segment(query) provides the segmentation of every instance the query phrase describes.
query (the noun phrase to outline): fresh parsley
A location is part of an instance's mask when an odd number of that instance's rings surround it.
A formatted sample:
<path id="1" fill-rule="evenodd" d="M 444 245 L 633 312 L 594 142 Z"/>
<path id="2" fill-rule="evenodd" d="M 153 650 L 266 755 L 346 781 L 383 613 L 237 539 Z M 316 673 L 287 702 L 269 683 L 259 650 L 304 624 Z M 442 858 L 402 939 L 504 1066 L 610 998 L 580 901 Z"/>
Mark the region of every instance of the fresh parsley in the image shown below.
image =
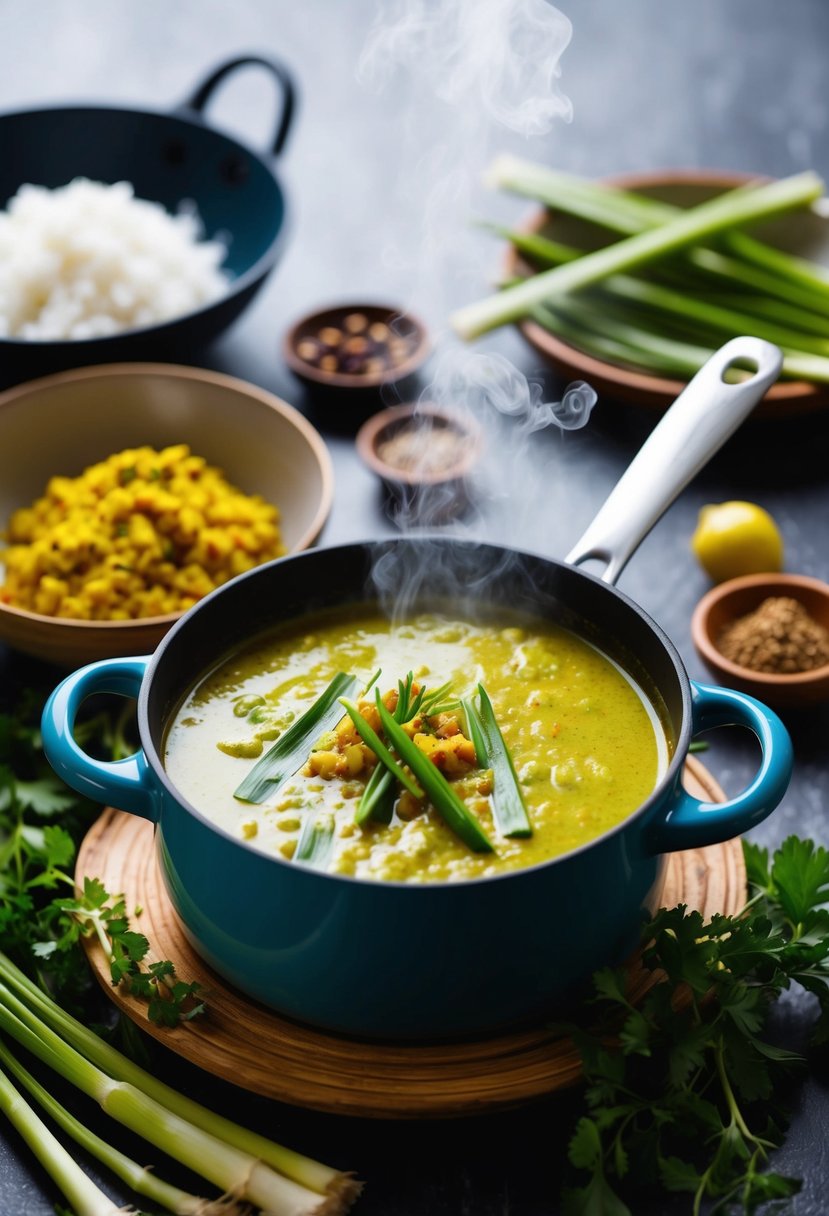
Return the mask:
<path id="1" fill-rule="evenodd" d="M 29 692 L 13 713 L 0 715 L 0 949 L 65 1007 L 80 1011 L 90 980 L 80 943 L 82 937 L 96 934 L 109 959 L 113 985 L 123 984 L 134 994 L 148 1001 L 148 1017 L 157 1024 L 173 1026 L 202 1012 L 204 1007 L 199 998 L 199 985 L 177 980 L 173 964 L 167 960 L 144 964 L 150 946 L 144 935 L 131 929 L 123 897 L 109 895 L 99 880 L 85 878 L 83 892 L 77 895 L 71 869 L 80 839 L 101 809 L 67 787 L 53 772 L 43 756 L 39 728 L 39 698 Z M 83 745 L 117 760 L 135 750 L 126 737 L 128 707 L 119 718 L 103 712 L 76 727 L 76 736 Z"/>
<path id="2" fill-rule="evenodd" d="M 686 1205 L 677 1198 L 676 1212 L 755 1213 L 768 1202 L 788 1199 L 800 1189 L 800 1181 L 767 1170 L 769 1155 L 782 1141 L 786 1115 L 779 1105 L 780 1082 L 801 1058 L 769 1040 L 769 1012 L 781 992 L 796 984 L 816 995 L 819 1006 L 812 1037 L 817 1044 L 829 1040 L 829 910 L 829 851 L 792 836 L 770 857 L 765 849 L 743 842 L 751 895 L 740 915 L 705 918 L 683 906 L 658 912 L 644 930 L 643 966 L 662 977 L 636 1007 L 627 998 L 624 972 L 607 969 L 595 973 L 591 1028 L 568 1027 L 582 1055 L 587 1111 L 579 1121 L 569 1145 L 570 1164 L 587 1174 L 587 1182 L 565 1194 L 567 1216 L 632 1216 L 629 1198 L 644 1186 L 688 1195 Z"/>

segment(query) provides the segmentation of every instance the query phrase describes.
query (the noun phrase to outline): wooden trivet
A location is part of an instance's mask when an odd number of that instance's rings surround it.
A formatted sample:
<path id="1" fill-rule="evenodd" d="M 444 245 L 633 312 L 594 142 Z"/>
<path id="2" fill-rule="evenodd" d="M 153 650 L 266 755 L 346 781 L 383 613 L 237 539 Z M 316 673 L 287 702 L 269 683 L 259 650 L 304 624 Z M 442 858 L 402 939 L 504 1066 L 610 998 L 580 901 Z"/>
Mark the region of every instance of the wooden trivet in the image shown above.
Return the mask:
<path id="1" fill-rule="evenodd" d="M 575 1083 L 580 1075 L 579 1056 L 570 1040 L 543 1025 L 487 1039 L 458 1043 L 419 1046 L 358 1042 L 296 1023 L 262 1006 L 232 988 L 197 956 L 181 929 L 156 867 L 152 825 L 147 821 L 108 807 L 83 840 L 77 863 L 77 877 L 99 877 L 110 892 L 124 893 L 128 910 L 139 906 L 144 910 L 132 924 L 150 939 L 149 961 L 172 959 L 181 978 L 204 985 L 209 1013 L 175 1029 L 157 1029 L 147 1018 L 146 1005 L 111 985 L 106 958 L 94 938 L 85 942 L 94 973 L 116 1004 L 142 1028 L 193 1063 L 244 1088 L 287 1103 L 333 1113 L 386 1118 L 428 1118 L 466 1115 L 513 1106 Z M 670 855 L 660 902 L 667 907 L 683 902 L 709 916 L 715 912 L 736 913 L 745 901 L 746 880 L 740 841 Z M 704 767 L 692 756 L 686 764 L 684 782 L 694 796 L 724 802 L 724 793 Z M 639 1000 L 655 980 L 632 959 L 629 965 L 632 1000 Z"/>

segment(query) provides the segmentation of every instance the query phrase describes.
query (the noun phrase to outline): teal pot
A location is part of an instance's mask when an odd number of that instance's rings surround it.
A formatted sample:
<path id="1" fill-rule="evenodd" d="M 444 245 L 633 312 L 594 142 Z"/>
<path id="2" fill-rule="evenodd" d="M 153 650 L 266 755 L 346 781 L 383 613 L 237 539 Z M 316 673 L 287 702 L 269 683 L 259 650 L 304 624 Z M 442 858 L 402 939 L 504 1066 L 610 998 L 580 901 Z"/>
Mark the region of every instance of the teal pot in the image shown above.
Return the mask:
<path id="1" fill-rule="evenodd" d="M 775 715 L 747 695 L 690 683 L 675 647 L 643 610 L 606 581 L 575 567 L 586 554 L 606 552 L 612 572 L 653 513 L 633 511 L 624 541 L 601 542 L 602 520 L 618 523 L 614 505 L 641 476 L 650 440 L 569 562 L 441 537 L 346 545 L 279 560 L 231 581 L 183 617 L 150 658 L 112 659 L 83 668 L 57 687 L 43 714 L 45 754 L 67 782 L 82 793 L 153 821 L 159 866 L 167 892 L 194 947 L 215 969 L 246 993 L 298 1019 L 350 1035 L 421 1040 L 481 1033 L 546 1015 L 602 964 L 621 960 L 636 942 L 643 916 L 658 900 L 665 853 L 723 841 L 759 823 L 780 801 L 789 780 L 793 756 L 786 730 Z M 664 777 L 649 799 L 621 824 L 590 843 L 557 859 L 492 878 L 449 884 L 384 883 L 331 875 L 260 852 L 214 825 L 173 786 L 162 765 L 165 731 L 183 697 L 209 667 L 273 625 L 319 609 L 371 599 L 372 574 L 381 562 L 390 585 L 418 571 L 428 571 L 428 593 L 411 580 L 413 607 L 451 598 L 460 613 L 475 612 L 476 605 L 526 611 L 580 632 L 623 664 L 664 706 L 675 751 Z M 679 777 L 693 736 L 726 723 L 742 726 L 756 734 L 763 754 L 755 779 L 738 796 L 720 805 L 699 801 L 684 790 Z M 99 691 L 137 697 L 140 750 L 128 759 L 108 764 L 85 754 L 72 735 L 77 712 L 85 698 Z M 689 434 L 701 425 L 697 408 L 694 425 L 671 426 L 681 450 L 673 469 L 680 484 L 693 472 Z M 718 443 L 727 428 L 717 422 Z"/>
<path id="2" fill-rule="evenodd" d="M 90 340 L 35 341 L 0 338 L 0 378 L 4 385 L 74 366 L 138 359 L 183 359 L 194 356 L 236 319 L 260 288 L 280 257 L 285 233 L 286 201 L 274 166 L 289 133 L 295 108 L 295 87 L 286 66 L 271 58 L 244 55 L 217 66 L 179 105 L 170 111 L 77 104 L 0 114 L 0 206 L 4 206 L 25 182 L 55 188 L 81 176 L 107 183 L 128 180 L 139 197 L 158 202 L 174 213 L 183 201 L 195 203 L 206 237 L 226 240 L 228 251 L 224 266 L 231 276 L 227 291 L 219 299 L 195 311 L 155 325 Z M 261 154 L 208 123 L 204 113 L 215 91 L 233 72 L 253 65 L 273 76 L 278 94 L 273 133 L 268 147 Z"/>

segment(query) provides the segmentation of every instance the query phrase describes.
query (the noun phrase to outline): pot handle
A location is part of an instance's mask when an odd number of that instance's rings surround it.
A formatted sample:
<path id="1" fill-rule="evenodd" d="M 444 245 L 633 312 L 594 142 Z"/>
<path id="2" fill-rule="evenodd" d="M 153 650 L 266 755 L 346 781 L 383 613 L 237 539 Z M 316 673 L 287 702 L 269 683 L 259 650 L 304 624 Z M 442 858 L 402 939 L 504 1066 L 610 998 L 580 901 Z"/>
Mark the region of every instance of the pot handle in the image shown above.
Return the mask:
<path id="1" fill-rule="evenodd" d="M 110 762 L 98 760 L 82 750 L 74 737 L 74 725 L 78 710 L 85 699 L 95 693 L 107 693 L 136 698 L 138 694 L 151 656 L 103 660 L 83 667 L 62 681 L 50 696 L 44 708 L 41 725 L 44 752 L 51 765 L 63 780 L 74 789 L 96 801 L 112 805 L 156 822 L 158 795 L 153 776 L 142 750 L 124 759 Z"/>
<path id="2" fill-rule="evenodd" d="M 759 740 L 762 755 L 760 768 L 749 786 L 736 797 L 720 804 L 698 799 L 689 794 L 678 781 L 663 819 L 650 825 L 645 834 L 645 842 L 649 852 L 656 854 L 715 844 L 743 833 L 767 817 L 781 801 L 790 781 L 793 764 L 793 749 L 787 730 L 777 715 L 752 697 L 734 690 L 704 685 L 691 681 L 692 703 L 692 731 L 696 734 L 722 726 L 739 725 L 752 730 Z"/>
<path id="3" fill-rule="evenodd" d="M 704 364 L 659 422 L 586 531 L 564 560 L 575 566 L 590 558 L 606 561 L 602 580 L 613 585 L 632 554 L 677 496 L 738 427 L 777 378 L 782 367 L 782 354 L 776 346 L 757 338 L 745 336 L 731 339 Z M 730 367 L 743 367 L 750 365 L 753 374 L 738 383 L 727 383 L 723 377 Z"/>
<path id="4" fill-rule="evenodd" d="M 185 99 L 178 108 L 194 112 L 201 116 L 216 89 L 224 79 L 242 67 L 253 65 L 264 67 L 276 80 L 282 96 L 281 109 L 278 114 L 275 132 L 269 150 L 271 155 L 278 156 L 282 150 L 287 138 L 296 106 L 296 86 L 288 69 L 279 60 L 258 55 L 247 55 L 234 58 L 216 67 Z"/>

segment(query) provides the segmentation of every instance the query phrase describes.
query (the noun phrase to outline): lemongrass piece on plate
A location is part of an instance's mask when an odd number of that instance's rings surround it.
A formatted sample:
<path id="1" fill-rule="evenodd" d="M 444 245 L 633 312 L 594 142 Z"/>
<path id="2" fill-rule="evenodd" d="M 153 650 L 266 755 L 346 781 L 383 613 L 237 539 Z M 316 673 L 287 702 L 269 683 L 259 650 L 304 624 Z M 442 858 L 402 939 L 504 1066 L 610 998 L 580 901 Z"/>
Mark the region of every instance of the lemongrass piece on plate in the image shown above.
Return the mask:
<path id="1" fill-rule="evenodd" d="M 322 1209 L 326 1216 L 334 1216 L 348 1209 L 360 1192 L 361 1185 L 353 1176 L 292 1150 L 205 1107 L 156 1078 L 113 1047 L 63 1009 L 26 976 L 6 955 L 0 952 L 0 977 L 38 1019 L 111 1077 L 128 1082 L 192 1124 L 270 1166 L 274 1170 L 326 1198 L 333 1205 Z"/>
<path id="2" fill-rule="evenodd" d="M 176 1216 L 244 1216 L 242 1207 L 232 1201 L 211 1202 L 204 1198 L 190 1194 L 162 1180 L 151 1167 L 141 1165 L 108 1143 L 88 1128 L 50 1094 L 20 1063 L 0 1041 L 0 1061 L 28 1091 L 56 1124 L 87 1152 L 101 1162 L 136 1193 L 144 1196 Z"/>
<path id="3" fill-rule="evenodd" d="M 487 176 L 490 184 L 536 199 L 552 209 L 562 211 L 627 236 L 660 226 L 684 213 L 684 208 L 605 183 L 580 178 L 507 155 L 496 157 Z M 769 245 L 745 232 L 724 232 L 722 239 L 736 257 L 710 248 L 692 247 L 684 255 L 695 269 L 730 283 L 744 286 L 823 315 L 829 315 L 829 271 Z M 745 183 L 730 194 L 755 188 L 755 183 Z"/>
<path id="4" fill-rule="evenodd" d="M 623 344 L 638 357 L 625 360 L 645 371 L 660 371 L 680 379 L 689 377 L 699 370 L 720 344 L 722 339 L 713 334 L 703 345 L 698 341 L 690 342 L 647 328 L 645 319 L 638 316 L 635 324 L 622 321 L 594 302 L 566 297 L 532 309 L 531 317 L 561 339 L 600 358 L 615 358 L 611 346 Z M 829 383 L 829 358 L 785 348 L 781 378 Z"/>
<path id="5" fill-rule="evenodd" d="M 19 1092 L 4 1072 L 0 1069 L 0 1109 L 26 1142 L 70 1204 L 75 1216 L 116 1216 L 118 1209 L 114 1201 L 87 1176 L 75 1160 Z"/>
<path id="6" fill-rule="evenodd" d="M 357 677 L 339 671 L 318 699 L 289 728 L 257 762 L 234 792 L 235 799 L 250 803 L 261 803 L 275 794 L 283 784 L 305 764 L 313 745 L 325 732 L 334 728 L 343 716 L 339 704 L 339 697 L 352 694 L 358 685 Z"/>
<path id="7" fill-rule="evenodd" d="M 410 768 L 428 796 L 435 809 L 454 833 L 475 852 L 493 852 L 493 847 L 477 820 L 471 813 L 444 776 L 410 738 L 396 721 L 378 696 L 376 704 L 384 732 L 400 757 Z"/>
<path id="8" fill-rule="evenodd" d="M 823 183 L 815 173 L 807 172 L 767 184 L 728 192 L 684 211 L 658 228 L 648 229 L 590 253 L 577 260 L 549 270 L 489 298 L 458 310 L 450 320 L 460 337 L 470 340 L 500 325 L 524 317 L 533 306 L 550 297 L 578 290 L 609 277 L 674 253 L 735 226 L 770 217 L 809 203 L 822 194 Z"/>
<path id="9" fill-rule="evenodd" d="M 827 333 L 827 316 L 801 303 L 795 304 L 774 295 L 769 296 L 767 290 L 738 290 L 755 287 L 753 282 L 734 284 L 732 295 L 719 291 L 715 298 L 717 305 L 742 314 L 740 333 L 750 331 L 750 325 L 757 318 L 778 323 L 800 333 L 826 338 Z M 583 256 L 583 250 L 565 246 L 538 233 L 511 229 L 491 223 L 488 228 L 511 243 L 516 250 L 534 262 L 537 268 L 549 268 Z M 634 279 L 629 276 L 613 276 L 597 289 L 615 294 L 615 284 L 635 282 L 641 290 L 652 285 L 682 289 L 675 292 L 678 297 L 687 296 L 695 303 L 706 305 L 712 301 L 709 283 L 704 280 L 689 287 L 687 266 L 680 271 L 675 266 L 669 275 L 668 268 L 652 267 L 653 271 L 661 270 L 659 283 L 655 284 L 652 279 Z M 754 268 L 746 268 L 750 276 Z"/>

